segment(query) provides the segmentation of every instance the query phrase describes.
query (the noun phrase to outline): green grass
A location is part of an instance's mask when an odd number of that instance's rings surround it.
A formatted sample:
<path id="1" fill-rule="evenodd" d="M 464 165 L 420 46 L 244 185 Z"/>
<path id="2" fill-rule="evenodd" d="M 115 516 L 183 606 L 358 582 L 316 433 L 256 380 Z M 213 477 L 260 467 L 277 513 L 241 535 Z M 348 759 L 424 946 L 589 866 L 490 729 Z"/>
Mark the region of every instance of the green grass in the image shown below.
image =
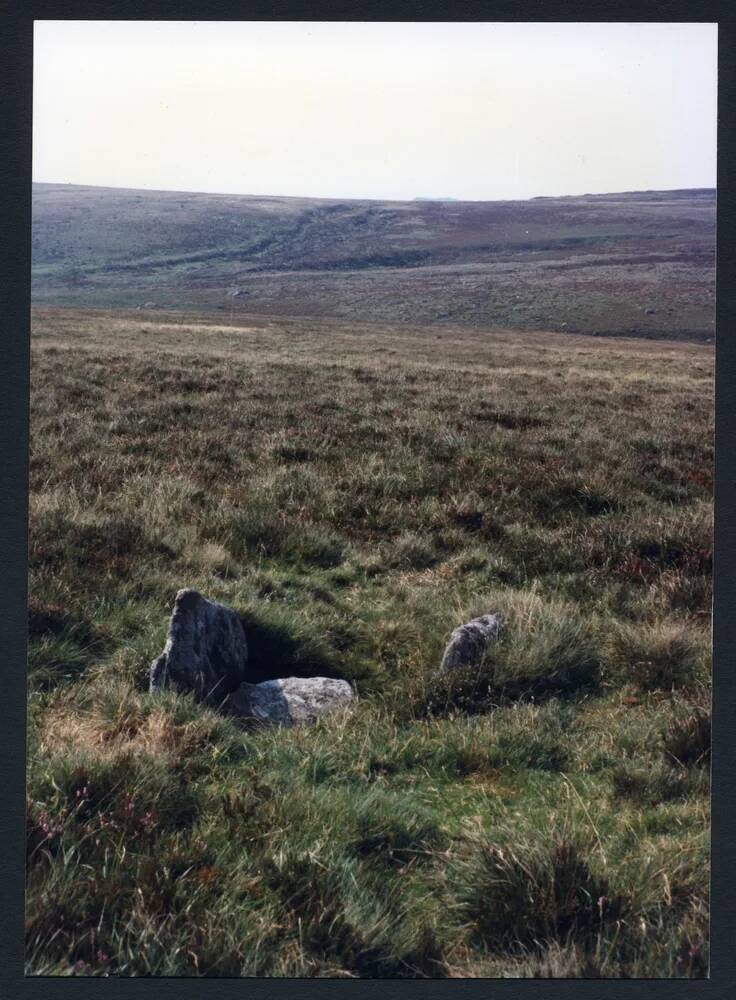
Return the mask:
<path id="1" fill-rule="evenodd" d="M 708 924 L 712 427 L 712 354 L 707 347 L 458 331 L 440 340 L 420 330 L 299 322 L 220 326 L 208 320 L 48 310 L 35 314 L 32 400 L 27 903 L 27 970 L 30 974 L 405 977 L 699 977 L 708 973 Z M 147 667 L 162 647 L 175 592 L 192 586 L 242 613 L 257 674 L 348 677 L 359 693 L 355 708 L 305 729 L 250 731 L 183 696 L 147 694 Z M 503 635 L 481 663 L 441 679 L 434 675 L 452 627 L 485 611 L 503 615 Z"/>

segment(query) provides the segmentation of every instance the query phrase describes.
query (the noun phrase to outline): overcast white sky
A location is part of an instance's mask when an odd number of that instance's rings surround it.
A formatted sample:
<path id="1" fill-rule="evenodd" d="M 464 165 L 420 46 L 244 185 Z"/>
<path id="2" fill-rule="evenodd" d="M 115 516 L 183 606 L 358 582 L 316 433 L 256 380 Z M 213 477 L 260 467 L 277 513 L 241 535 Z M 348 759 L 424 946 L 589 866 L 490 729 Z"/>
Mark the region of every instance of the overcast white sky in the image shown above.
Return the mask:
<path id="1" fill-rule="evenodd" d="M 349 198 L 408 199 L 418 196 L 470 199 L 506 199 L 559 194 L 716 186 L 717 27 L 710 24 L 373 23 L 38 21 L 35 26 L 34 85 L 34 180 L 175 190 Z"/>

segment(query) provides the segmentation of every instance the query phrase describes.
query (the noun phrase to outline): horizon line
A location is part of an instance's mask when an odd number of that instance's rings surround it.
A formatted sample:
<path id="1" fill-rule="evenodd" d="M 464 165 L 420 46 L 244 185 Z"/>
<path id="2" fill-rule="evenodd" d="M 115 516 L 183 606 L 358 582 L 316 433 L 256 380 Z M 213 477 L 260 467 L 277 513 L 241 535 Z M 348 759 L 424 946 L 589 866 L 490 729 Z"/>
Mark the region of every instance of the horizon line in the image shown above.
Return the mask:
<path id="1" fill-rule="evenodd" d="M 129 187 L 106 184 L 88 184 L 71 181 L 41 181 L 32 179 L 32 185 L 43 185 L 59 187 L 91 188 L 101 190 L 123 191 L 186 195 L 211 195 L 217 197 L 250 198 L 255 199 L 330 201 L 339 202 L 351 201 L 364 202 L 398 202 L 402 203 L 425 202 L 485 203 L 490 202 L 522 202 L 541 199 L 552 199 L 594 197 L 613 195 L 625 195 L 706 191 L 716 193 L 717 185 L 696 185 L 689 187 L 665 188 L 646 188 L 612 191 L 590 191 L 574 193 L 546 195 L 533 195 L 525 197 L 487 198 L 465 198 L 454 196 L 437 197 L 421 195 L 406 198 L 384 197 L 386 198 L 350 196 L 321 196 L 290 194 L 267 194 L 152 187 Z"/>

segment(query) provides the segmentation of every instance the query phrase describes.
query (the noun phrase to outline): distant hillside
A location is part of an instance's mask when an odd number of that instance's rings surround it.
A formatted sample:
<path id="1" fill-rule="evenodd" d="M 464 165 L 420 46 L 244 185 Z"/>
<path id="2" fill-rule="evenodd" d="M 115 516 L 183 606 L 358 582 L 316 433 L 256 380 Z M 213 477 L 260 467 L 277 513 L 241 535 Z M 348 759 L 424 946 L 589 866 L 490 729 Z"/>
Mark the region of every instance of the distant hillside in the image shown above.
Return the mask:
<path id="1" fill-rule="evenodd" d="M 591 195 L 512 202 L 413 201 L 388 202 L 237 196 L 36 184 L 33 189 L 33 299 L 36 304 L 211 310 L 256 314 L 330 316 L 357 320 L 563 330 L 574 332 L 702 339 L 714 335 L 715 191 L 707 190 Z"/>

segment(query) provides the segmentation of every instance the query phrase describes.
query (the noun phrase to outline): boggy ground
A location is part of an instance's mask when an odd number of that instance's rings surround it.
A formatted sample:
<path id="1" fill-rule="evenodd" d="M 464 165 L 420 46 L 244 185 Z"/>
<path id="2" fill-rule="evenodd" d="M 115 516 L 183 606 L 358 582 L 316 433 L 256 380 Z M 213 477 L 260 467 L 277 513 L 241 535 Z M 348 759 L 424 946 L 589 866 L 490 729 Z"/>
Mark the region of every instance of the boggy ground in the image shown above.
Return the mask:
<path id="1" fill-rule="evenodd" d="M 519 976 L 703 976 L 707 973 L 708 821 L 713 351 L 707 346 L 497 331 L 398 329 L 327 321 L 242 320 L 47 309 L 34 313 L 30 530 L 27 969 L 31 974 L 428 977 Z M 182 697 L 147 695 L 147 667 L 162 647 L 175 591 L 188 585 L 239 610 L 247 621 L 254 659 L 263 673 L 346 676 L 360 692 L 356 710 L 305 729 L 253 732 Z M 483 611 L 500 611 L 508 626 L 486 663 L 442 682 L 432 676 L 451 628 Z"/>

